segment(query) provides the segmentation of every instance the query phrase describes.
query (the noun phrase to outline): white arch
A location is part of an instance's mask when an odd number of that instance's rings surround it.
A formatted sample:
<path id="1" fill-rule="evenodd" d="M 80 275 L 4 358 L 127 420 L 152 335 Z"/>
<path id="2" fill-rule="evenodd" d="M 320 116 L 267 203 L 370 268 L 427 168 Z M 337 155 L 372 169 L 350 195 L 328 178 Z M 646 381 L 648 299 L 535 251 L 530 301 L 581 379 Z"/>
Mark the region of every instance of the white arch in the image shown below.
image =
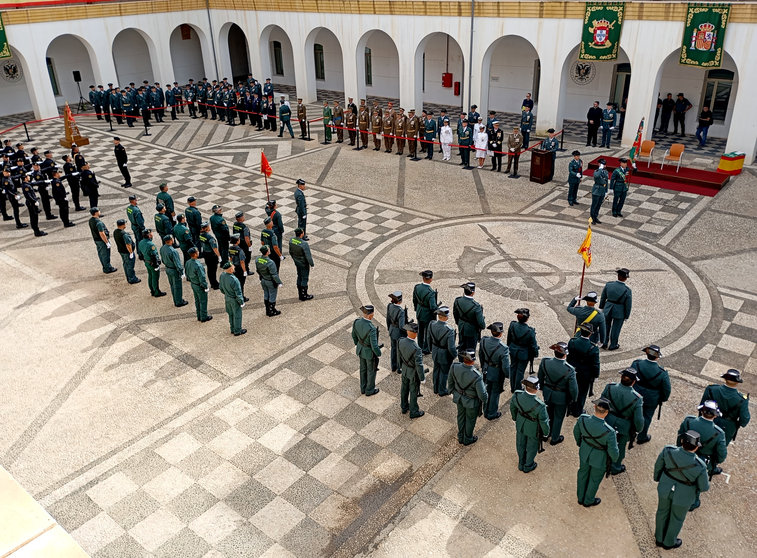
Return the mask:
<path id="1" fill-rule="evenodd" d="M 298 96 L 303 96 L 310 99 L 317 99 L 318 80 L 316 78 L 314 48 L 317 42 L 322 44 L 327 42 L 324 38 L 328 39 L 336 48 L 332 49 L 325 48 L 329 45 L 324 45 L 324 60 L 325 78 L 321 83 L 323 89 L 338 91 L 344 91 L 344 61 L 342 45 L 334 32 L 325 27 L 315 27 L 307 34 L 304 45 L 304 57 L 306 72 L 306 92 L 298 92 Z"/>
<path id="2" fill-rule="evenodd" d="M 532 98 L 537 98 L 539 94 L 537 87 L 534 87 L 534 60 L 540 60 L 536 46 L 528 39 L 520 35 L 508 34 L 493 40 L 487 47 L 481 62 L 481 88 L 480 105 L 482 110 L 495 110 L 507 112 L 515 112 L 521 108 L 519 104 L 527 92 L 532 92 Z M 531 51 L 533 56 L 527 59 L 529 68 L 527 70 L 530 79 L 519 82 L 515 88 L 517 91 L 510 95 L 503 94 L 504 99 L 497 98 L 491 99 L 491 73 L 492 59 L 497 48 L 511 41 L 515 41 L 521 45 L 525 44 L 527 49 Z M 496 82 L 504 84 L 512 83 L 510 74 L 504 75 L 501 68 L 497 77 L 502 81 Z M 512 59 L 521 60 L 522 56 L 512 56 Z M 520 73 L 524 71 L 525 65 L 521 65 Z"/>
<path id="3" fill-rule="evenodd" d="M 234 21 L 228 21 L 221 26 L 219 33 L 218 53 L 220 61 L 220 69 L 222 73 L 232 79 L 235 73 L 238 78 L 243 74 L 246 79 L 248 73 L 253 73 L 253 66 L 248 35 L 239 23 Z M 247 63 L 245 66 L 244 61 L 232 56 L 230 40 L 231 36 L 231 31 L 234 27 L 238 28 L 244 39 L 244 53 Z"/>
<path id="4" fill-rule="evenodd" d="M 270 24 L 261 31 L 259 43 L 261 64 L 261 76 L 258 80 L 264 83 L 266 78 L 270 78 L 274 84 L 281 83 L 289 85 L 295 85 L 294 52 L 290 35 L 282 26 L 275 24 Z M 274 57 L 272 41 L 277 40 L 281 42 L 283 63 L 283 75 L 275 75 Z"/>
<path id="5" fill-rule="evenodd" d="M 396 98 L 400 97 L 400 80 L 399 75 L 400 69 L 399 52 L 396 43 L 392 37 L 381 29 L 372 29 L 365 32 L 358 41 L 355 53 L 355 60 L 357 71 L 357 98 L 367 98 L 368 95 Z M 393 50 L 387 53 L 381 52 L 375 52 L 371 48 L 372 70 L 372 85 L 366 86 L 365 50 L 372 39 L 390 43 Z"/>
<path id="6" fill-rule="evenodd" d="M 171 61 L 171 67 L 173 74 L 171 82 L 176 81 L 183 85 L 191 78 L 198 82 L 207 77 L 208 69 L 206 61 L 212 61 L 212 54 L 208 52 L 207 36 L 201 28 L 191 23 L 181 23 L 173 28 L 168 37 L 169 54 Z M 189 25 L 190 31 L 195 33 L 196 40 L 190 39 L 191 45 L 186 45 L 184 51 L 177 51 L 178 46 L 185 42 L 180 37 L 182 25 Z M 199 54 L 194 46 L 199 46 Z"/>
<path id="7" fill-rule="evenodd" d="M 417 112 L 420 113 L 425 96 L 432 97 L 429 101 L 441 104 L 449 103 L 451 107 L 462 107 L 462 93 L 467 85 L 467 80 L 464 76 L 466 71 L 466 55 L 457 40 L 451 35 L 442 31 L 436 31 L 426 35 L 419 41 L 415 50 L 413 69 L 414 98 Z M 429 41 L 443 37 L 448 39 L 451 53 L 456 49 L 459 53 L 460 59 L 459 73 L 455 67 L 451 68 L 453 75 L 453 81 L 460 81 L 461 91 L 459 98 L 454 98 L 452 88 L 446 96 L 441 86 L 441 72 L 437 72 L 439 86 L 433 87 L 428 79 L 425 80 L 431 90 L 428 95 L 424 94 L 424 79 L 426 75 L 433 75 L 428 66 L 424 73 L 424 54 Z M 459 76 L 459 79 L 454 78 L 455 74 Z"/>
<path id="8" fill-rule="evenodd" d="M 120 31 L 114 38 L 111 47 L 119 85 L 124 88 L 132 80 L 138 87 L 144 79 L 151 83 L 155 81 L 155 68 L 158 64 L 158 54 L 155 43 L 148 33 L 136 27 L 129 27 Z M 120 37 L 123 42 L 126 33 L 133 32 L 140 36 L 147 51 L 147 61 L 143 59 L 144 53 L 135 45 L 123 45 L 117 44 Z M 117 53 L 115 47 L 119 47 Z"/>
<path id="9" fill-rule="evenodd" d="M 95 63 L 96 57 L 95 50 L 87 40 L 78 35 L 70 33 L 64 33 L 53 38 L 46 47 L 46 57 L 51 59 L 59 91 L 58 96 L 61 101 L 66 101 L 73 105 L 79 101 L 79 88 L 73 80 L 72 71 L 79 71 L 81 75 L 81 94 L 88 100 L 89 85 L 104 85 L 107 90 L 107 85 L 98 81 L 98 74 Z M 86 60 L 79 59 L 77 49 L 86 53 Z"/>

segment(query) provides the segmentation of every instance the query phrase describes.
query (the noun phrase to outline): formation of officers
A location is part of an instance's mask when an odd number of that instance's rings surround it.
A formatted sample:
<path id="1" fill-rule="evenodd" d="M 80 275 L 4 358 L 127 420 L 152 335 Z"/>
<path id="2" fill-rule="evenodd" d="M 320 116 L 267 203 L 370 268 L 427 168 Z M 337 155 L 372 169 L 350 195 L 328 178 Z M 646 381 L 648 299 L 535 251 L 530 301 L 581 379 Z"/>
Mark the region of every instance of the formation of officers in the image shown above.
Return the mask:
<path id="1" fill-rule="evenodd" d="M 594 225 L 603 223 L 599 218 L 600 210 L 610 190 L 613 192 L 612 211 L 612 216 L 622 218 L 622 212 L 629 188 L 630 170 L 627 158 L 620 158 L 618 168 L 614 169 L 611 176 L 608 172 L 605 159 L 600 157 L 598 168 L 594 171 L 593 178 L 594 182 L 591 189 L 592 201 L 590 209 L 590 216 Z M 567 199 L 570 206 L 579 205 L 578 194 L 580 183 L 583 176 L 583 164 L 580 151 L 574 150 L 572 154 L 573 158 L 568 165 L 568 190 Z"/>
<path id="2" fill-rule="evenodd" d="M 594 394 L 594 383 L 600 374 L 600 349 L 617 350 L 623 323 L 631 316 L 632 292 L 626 283 L 631 272 L 624 268 L 617 270 L 617 280 L 608 282 L 599 296 L 595 291 L 574 298 L 565 309 L 577 319 L 574 337 L 550 345 L 551 356 L 542 357 L 535 373 L 533 364 L 540 351 L 528 308 L 518 308 L 509 326 L 497 321 L 487 324 L 473 281 L 462 284 L 462 295 L 456 298 L 451 309 L 438 301 L 431 270 L 420 271 L 421 281 L 414 287 L 412 299 L 416 319 L 410 321 L 401 290 L 390 293 L 385 315 L 390 345 L 390 369 L 401 375 L 400 408 L 412 419 L 424 416 L 417 401 L 429 370 L 424 366 L 424 355 L 431 355 L 433 393 L 442 398 L 451 394 L 457 408 L 458 442 L 467 446 L 478 441 L 474 431 L 478 416 L 491 420 L 500 419 L 499 398 L 508 383 L 510 390 L 509 416 L 515 424 L 518 469 L 527 474 L 537 468 L 536 457 L 547 441 L 553 446 L 564 442 L 563 423 L 567 414 L 577 418 L 572 433 L 579 450 L 579 469 L 577 475 L 577 504 L 589 508 L 602 502 L 596 495 L 603 478 L 625 472 L 625 451 L 651 440 L 650 425 L 672 393 L 669 374 L 660 364 L 662 348 L 653 344 L 642 349 L 645 355 L 620 372 L 618 381 L 608 383 L 586 412 L 586 398 Z M 722 375 L 723 384 L 706 387 L 695 413 L 683 418 L 674 444 L 666 446 L 655 461 L 654 480 L 659 483 L 655 535 L 657 546 L 667 549 L 681 547 L 680 531 L 687 513 L 700 506 L 700 494 L 708 490 L 711 477 L 721 473 L 729 444 L 749 421 L 748 398 L 737 390 L 742 374 L 733 368 Z M 380 392 L 375 381 L 381 349 L 374 305 L 361 306 L 362 316 L 353 322 L 352 337 L 360 363 L 360 391 L 367 397 Z M 448 323 L 451 313 L 458 330 Z"/>

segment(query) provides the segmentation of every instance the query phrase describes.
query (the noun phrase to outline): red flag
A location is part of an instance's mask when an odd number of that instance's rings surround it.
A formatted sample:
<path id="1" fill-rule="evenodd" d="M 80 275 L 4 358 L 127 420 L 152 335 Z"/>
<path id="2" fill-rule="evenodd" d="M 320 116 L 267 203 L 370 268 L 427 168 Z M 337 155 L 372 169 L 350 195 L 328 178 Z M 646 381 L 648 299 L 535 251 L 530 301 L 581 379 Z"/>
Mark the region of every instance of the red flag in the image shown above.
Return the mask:
<path id="1" fill-rule="evenodd" d="M 261 151 L 261 171 L 266 177 L 270 177 L 272 174 L 272 169 L 264 153 L 264 152 Z"/>

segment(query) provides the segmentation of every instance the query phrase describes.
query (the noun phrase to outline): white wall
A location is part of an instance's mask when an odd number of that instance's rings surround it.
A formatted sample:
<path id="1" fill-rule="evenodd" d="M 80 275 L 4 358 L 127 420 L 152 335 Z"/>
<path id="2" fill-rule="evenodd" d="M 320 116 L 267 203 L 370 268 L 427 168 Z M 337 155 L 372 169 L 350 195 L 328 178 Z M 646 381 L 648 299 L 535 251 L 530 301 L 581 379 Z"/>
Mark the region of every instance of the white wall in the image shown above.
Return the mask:
<path id="1" fill-rule="evenodd" d="M 316 80 L 316 85 L 317 89 L 321 89 L 335 91 L 344 91 L 344 72 L 343 59 L 341 47 L 335 35 L 327 30 L 320 30 L 315 37 L 314 42 L 323 46 L 324 54 L 325 80 Z M 314 52 L 305 53 L 306 58 L 308 55 L 313 61 L 307 60 L 308 63 L 315 64 L 314 59 Z"/>
<path id="2" fill-rule="evenodd" d="M 51 57 L 57 79 L 60 95 L 55 98 L 60 105 L 66 100 L 72 105 L 79 101 L 79 92 L 76 84 L 73 80 L 72 70 L 79 70 L 82 76 L 81 89 L 83 97 L 88 100 L 89 85 L 104 85 L 107 90 L 107 83 L 96 83 L 89 54 L 85 46 L 78 38 L 71 35 L 64 35 L 53 40 L 47 50 L 47 57 Z"/>
<path id="3" fill-rule="evenodd" d="M 145 79 L 151 84 L 155 82 L 153 70 L 147 45 L 142 36 L 135 29 L 127 29 L 116 35 L 112 48 L 116 71 L 118 78 L 117 83 L 122 87 L 134 82 L 138 88 Z"/>
<path id="4" fill-rule="evenodd" d="M 585 85 L 578 85 L 571 78 L 569 73 L 577 61 L 577 53 L 570 56 L 564 70 L 565 90 L 563 117 L 572 120 L 585 120 L 587 112 L 595 100 L 600 102 L 600 108 L 604 109 L 611 95 L 612 82 L 615 66 L 621 63 L 628 63 L 628 57 L 621 50 L 616 61 L 606 62 L 595 61 L 596 74 L 593 80 Z M 644 72 L 643 67 L 637 70 Z M 635 69 L 631 67 L 632 74 Z"/>
<path id="5" fill-rule="evenodd" d="M 22 73 L 22 77 L 19 81 L 11 82 L 4 79 L 0 79 L 0 98 L 2 101 L 0 104 L 0 115 L 4 116 L 32 110 L 32 104 L 29 96 L 26 73 L 23 69 L 19 57 L 14 54 L 12 58 L 16 63 Z M 10 44 L 11 53 L 14 53 L 14 47 Z M 5 63 L 10 59 L 5 59 L 0 62 Z"/>
<path id="6" fill-rule="evenodd" d="M 196 30 L 190 27 L 190 38 L 186 40 L 182 40 L 181 30 L 181 26 L 174 29 L 170 37 L 170 53 L 174 75 L 174 79 L 170 82 L 176 81 L 181 84 L 187 83 L 189 79 L 193 79 L 198 83 L 205 75 L 201 44 Z"/>
<path id="7" fill-rule="evenodd" d="M 291 43 L 288 36 L 279 28 L 274 28 L 270 34 L 267 54 L 261 53 L 261 57 L 267 55 L 270 61 L 270 75 L 261 76 L 258 80 L 264 83 L 266 78 L 270 77 L 275 88 L 276 84 L 295 85 L 294 61 Z M 274 75 L 275 67 L 273 51 L 273 41 L 279 41 L 282 46 L 283 68 L 284 75 Z"/>
<path id="8" fill-rule="evenodd" d="M 519 112 L 526 94 L 530 92 L 534 100 L 539 92 L 533 91 L 535 62 L 538 58 L 537 53 L 527 41 L 513 37 L 508 37 L 499 41 L 494 47 L 491 58 L 489 78 L 489 101 L 487 109 L 502 112 L 515 113 Z"/>
<path id="9" fill-rule="evenodd" d="M 366 47 L 371 49 L 372 71 L 372 86 L 366 86 L 366 95 L 373 96 L 395 98 L 399 97 L 399 61 L 396 47 L 389 36 L 380 32 L 373 32 L 367 40 Z M 358 64 L 364 64 L 364 53 L 357 53 Z"/>
<path id="10" fill-rule="evenodd" d="M 450 107 L 460 107 L 462 103 L 462 95 L 454 96 L 454 87 L 447 88 L 442 86 L 442 73 L 449 70 L 453 75 L 453 85 L 455 81 L 461 81 L 461 94 L 465 84 L 463 77 L 463 55 L 460 47 L 455 40 L 449 37 L 449 56 L 447 57 L 447 34 L 436 33 L 427 39 L 425 47 L 425 67 L 423 87 L 423 100 L 426 102 L 446 105 Z"/>

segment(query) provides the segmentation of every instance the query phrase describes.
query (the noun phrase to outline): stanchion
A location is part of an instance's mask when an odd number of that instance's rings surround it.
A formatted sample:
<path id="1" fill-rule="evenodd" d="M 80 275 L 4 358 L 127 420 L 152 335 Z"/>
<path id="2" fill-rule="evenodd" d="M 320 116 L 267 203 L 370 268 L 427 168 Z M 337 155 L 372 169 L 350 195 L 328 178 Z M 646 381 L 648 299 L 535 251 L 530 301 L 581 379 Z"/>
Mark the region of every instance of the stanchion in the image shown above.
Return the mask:
<path id="1" fill-rule="evenodd" d="M 562 152 L 563 151 L 565 151 L 564 144 L 564 134 L 565 136 L 564 129 L 561 131 L 560 138 L 561 136 L 560 142 L 560 146 L 559 150 Z"/>
<path id="2" fill-rule="evenodd" d="M 26 123 L 25 121 L 23 124 L 23 126 L 25 131 L 26 137 L 27 142 L 31 142 L 31 139 L 29 135 L 28 130 Z"/>
<path id="3" fill-rule="evenodd" d="M 148 130 L 148 126 L 147 122 L 144 122 L 145 133 L 144 134 L 145 136 L 149 136 L 151 135 Z"/>
<path id="4" fill-rule="evenodd" d="M 112 122 L 113 118 L 109 118 L 108 122 L 110 127 L 110 131 L 112 132 L 114 131 Z"/>
<path id="5" fill-rule="evenodd" d="M 307 137 L 303 139 L 306 141 L 312 141 L 310 129 L 310 123 L 311 122 L 307 121 Z"/>

